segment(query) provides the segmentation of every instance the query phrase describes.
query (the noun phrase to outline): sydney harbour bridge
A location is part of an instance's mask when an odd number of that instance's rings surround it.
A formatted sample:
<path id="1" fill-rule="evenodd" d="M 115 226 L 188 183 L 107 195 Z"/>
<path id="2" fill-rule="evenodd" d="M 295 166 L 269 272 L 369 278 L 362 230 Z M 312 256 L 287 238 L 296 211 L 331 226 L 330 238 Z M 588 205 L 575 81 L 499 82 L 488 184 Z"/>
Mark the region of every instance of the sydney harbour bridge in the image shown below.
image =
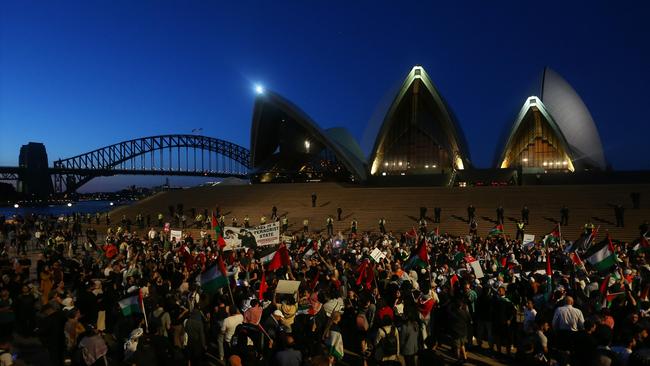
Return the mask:
<path id="1" fill-rule="evenodd" d="M 32 196 L 45 197 L 52 193 L 73 193 L 79 188 L 94 178 L 104 176 L 127 175 L 195 176 L 220 178 L 231 177 L 247 178 L 251 151 L 243 147 L 228 141 L 200 135 L 160 135 L 140 138 L 124 141 L 71 157 L 54 161 L 51 167 L 47 165 L 47 155 L 44 145 L 39 143 L 30 143 L 21 148 L 18 167 L 0 167 L 0 181 L 16 181 L 19 191 Z"/>

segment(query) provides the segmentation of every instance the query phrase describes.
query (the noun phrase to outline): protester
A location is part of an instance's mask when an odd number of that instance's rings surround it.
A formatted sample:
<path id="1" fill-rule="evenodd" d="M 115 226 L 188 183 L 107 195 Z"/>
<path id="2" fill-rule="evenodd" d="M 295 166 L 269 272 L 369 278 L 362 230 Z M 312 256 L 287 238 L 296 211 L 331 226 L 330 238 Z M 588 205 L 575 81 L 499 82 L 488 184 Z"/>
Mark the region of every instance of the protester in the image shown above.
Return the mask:
<path id="1" fill-rule="evenodd" d="M 128 230 L 129 216 L 93 239 L 80 231 L 73 216 L 64 219 L 30 216 L 9 224 L 2 221 L 2 238 L 13 254 L 25 247 L 15 240 L 17 232 L 34 237 L 37 230 L 42 247 L 28 247 L 38 258 L 36 277 L 20 265 L 23 255 L 6 257 L 13 264 L 3 270 L 0 285 L 0 349 L 14 350 L 13 336 L 36 334 L 52 365 L 75 364 L 199 364 L 210 354 L 219 360 L 248 365 L 288 364 L 316 364 L 326 358 L 328 363 L 368 364 L 393 362 L 405 365 L 422 365 L 427 360 L 441 360 L 439 343 L 448 343 L 455 351 L 452 357 L 462 362 L 475 351 L 514 362 L 514 349 L 525 364 L 633 364 L 648 349 L 650 325 L 650 268 L 646 256 L 650 249 L 644 236 L 631 244 L 597 236 L 597 229 L 588 223 L 578 246 L 552 228 L 535 243 L 523 245 L 519 237 L 511 238 L 500 228 L 482 236 L 476 225 L 475 207 L 469 206 L 468 219 L 474 224 L 470 237 L 457 237 L 421 226 L 419 232 L 389 233 L 382 215 L 377 232 L 361 232 L 353 218 L 348 236 L 329 229 L 321 233 L 310 232 L 307 219 L 294 235 L 283 228 L 284 245 L 257 245 L 234 251 L 219 244 L 222 222 L 199 237 L 194 229 L 175 241 L 159 227 L 145 226 L 142 213 L 135 232 Z M 276 291 L 281 280 L 296 281 L 298 290 L 294 295 Z M 528 221 L 522 210 L 522 224 Z M 333 226 L 333 216 L 325 222 Z"/>

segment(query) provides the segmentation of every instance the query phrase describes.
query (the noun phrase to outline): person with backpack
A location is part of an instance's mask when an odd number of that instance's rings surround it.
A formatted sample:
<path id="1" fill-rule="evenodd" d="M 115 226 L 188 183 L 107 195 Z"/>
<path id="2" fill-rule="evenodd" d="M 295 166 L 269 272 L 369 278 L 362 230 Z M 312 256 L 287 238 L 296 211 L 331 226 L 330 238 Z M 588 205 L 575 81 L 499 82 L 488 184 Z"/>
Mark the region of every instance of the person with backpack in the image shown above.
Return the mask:
<path id="1" fill-rule="evenodd" d="M 375 359 L 378 363 L 383 364 L 387 362 L 396 362 L 403 366 L 405 365 L 402 357 L 400 354 L 400 349 L 399 332 L 397 328 L 393 323 L 391 317 L 386 315 L 381 320 L 381 327 L 378 328 L 377 334 L 375 340 Z"/>

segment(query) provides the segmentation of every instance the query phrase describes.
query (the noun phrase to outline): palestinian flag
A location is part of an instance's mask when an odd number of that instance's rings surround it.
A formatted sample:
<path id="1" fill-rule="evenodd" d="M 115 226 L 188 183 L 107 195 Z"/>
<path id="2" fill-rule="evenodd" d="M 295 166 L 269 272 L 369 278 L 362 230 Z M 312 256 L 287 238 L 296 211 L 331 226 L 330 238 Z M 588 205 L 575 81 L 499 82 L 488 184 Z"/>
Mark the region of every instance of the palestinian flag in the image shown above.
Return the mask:
<path id="1" fill-rule="evenodd" d="M 229 281 L 224 269 L 224 267 L 222 259 L 219 265 L 214 265 L 198 276 L 199 282 L 204 291 L 208 293 L 214 293 L 220 288 L 228 285 Z"/>
<path id="2" fill-rule="evenodd" d="M 639 238 L 637 243 L 633 248 L 634 251 L 638 253 L 646 253 L 650 252 L 650 244 L 647 237 L 643 236 Z"/>
<path id="3" fill-rule="evenodd" d="M 418 237 L 417 236 L 417 232 L 415 228 L 416 227 L 412 227 L 412 229 L 405 233 L 405 236 L 412 238 Z"/>
<path id="4" fill-rule="evenodd" d="M 328 353 L 332 356 L 338 360 L 342 359 L 344 355 L 344 348 L 342 334 L 337 330 L 331 330 L 330 335 L 326 341 L 326 345 L 328 348 Z"/>
<path id="5" fill-rule="evenodd" d="M 219 236 L 221 233 L 221 229 L 218 223 L 217 217 L 216 216 L 213 211 L 211 218 L 211 221 L 212 229 L 215 230 L 216 235 Z"/>
<path id="6" fill-rule="evenodd" d="M 608 234 L 607 242 L 599 249 L 586 259 L 587 261 L 599 271 L 604 271 L 610 268 L 617 263 L 617 257 L 611 239 Z"/>
<path id="7" fill-rule="evenodd" d="M 263 255 L 260 259 L 260 263 L 261 261 L 262 265 L 266 265 L 272 261 L 277 251 L 274 250 L 265 255 Z"/>
<path id="8" fill-rule="evenodd" d="M 489 231 L 488 236 L 495 236 L 502 235 L 504 231 L 503 225 L 501 224 L 497 224 L 496 226 Z"/>
<path id="9" fill-rule="evenodd" d="M 557 243 L 559 242 L 561 234 L 560 233 L 560 227 L 558 223 L 553 230 L 543 238 L 544 245 L 548 247 L 550 244 Z"/>
<path id="10" fill-rule="evenodd" d="M 584 268 L 584 263 L 576 252 L 571 252 L 570 254 L 570 258 L 575 267 L 580 268 Z"/>
<path id="11" fill-rule="evenodd" d="M 413 266 L 417 266 L 421 268 L 428 268 L 429 264 L 429 258 L 428 256 L 426 240 L 423 238 L 420 242 L 415 252 L 408 261 L 407 266 L 408 268 L 412 268 Z"/>
<path id="12" fill-rule="evenodd" d="M 129 316 L 138 313 L 142 313 L 142 303 L 141 290 L 138 290 L 138 293 L 119 301 L 118 303 L 122 312 L 123 316 Z"/>

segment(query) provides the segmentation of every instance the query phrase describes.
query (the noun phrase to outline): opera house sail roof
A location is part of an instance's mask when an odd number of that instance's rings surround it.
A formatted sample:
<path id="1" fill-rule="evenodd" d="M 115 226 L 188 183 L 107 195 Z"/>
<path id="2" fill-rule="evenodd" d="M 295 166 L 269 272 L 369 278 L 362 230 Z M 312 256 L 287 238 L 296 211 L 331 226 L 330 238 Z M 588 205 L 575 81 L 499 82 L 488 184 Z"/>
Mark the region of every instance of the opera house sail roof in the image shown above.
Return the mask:
<path id="1" fill-rule="evenodd" d="M 463 169 L 470 163 L 469 155 L 463 134 L 452 112 L 423 68 L 416 65 L 409 73 L 386 113 L 374 145 L 369 161 L 371 175 L 414 175 L 437 174 L 456 169 Z"/>
<path id="2" fill-rule="evenodd" d="M 356 142 L 345 129 L 337 128 L 324 131 L 303 111 L 285 98 L 271 91 L 266 91 L 257 96 L 254 108 L 251 135 L 251 164 L 253 181 L 266 182 L 296 182 L 328 180 L 337 181 L 364 181 L 366 177 L 366 168 L 362 157 L 358 156 L 359 148 Z"/>
<path id="3" fill-rule="evenodd" d="M 570 171 L 590 169 L 606 170 L 606 162 L 601 142 L 596 125 L 586 106 L 580 97 L 564 78 L 550 68 L 545 68 L 542 77 L 541 87 L 537 95 L 527 98 L 512 126 L 503 150 L 495 165 L 500 168 L 519 167 L 533 171 Z"/>

